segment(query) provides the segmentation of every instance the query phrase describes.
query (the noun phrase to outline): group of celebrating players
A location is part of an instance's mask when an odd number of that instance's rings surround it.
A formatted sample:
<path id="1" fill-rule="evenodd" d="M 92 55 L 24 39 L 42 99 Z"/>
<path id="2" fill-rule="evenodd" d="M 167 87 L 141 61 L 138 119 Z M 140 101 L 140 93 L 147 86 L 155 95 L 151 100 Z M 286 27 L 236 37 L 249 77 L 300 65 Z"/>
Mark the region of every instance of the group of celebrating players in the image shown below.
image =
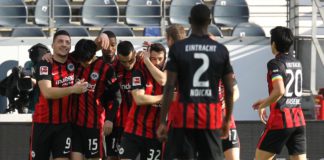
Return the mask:
<path id="1" fill-rule="evenodd" d="M 226 47 L 218 42 L 208 32 L 208 26 L 210 22 L 210 11 L 207 6 L 200 4 L 193 7 L 189 19 L 193 33 L 187 38 L 184 28 L 180 25 L 172 25 L 167 28 L 166 33 L 167 44 L 170 49 L 167 57 L 166 49 L 159 43 L 145 43 L 148 49 L 139 53 L 135 51 L 133 44 L 128 41 L 122 41 L 117 44 L 116 36 L 110 31 L 105 31 L 98 36 L 95 41 L 84 39 L 78 41 L 73 52 L 69 54 L 71 47 L 71 39 L 69 33 L 63 30 L 57 31 L 54 36 L 52 46 L 54 55 L 45 57 L 35 68 L 35 77 L 40 94 L 34 112 L 29 156 L 30 160 L 44 160 L 50 157 L 57 160 L 107 159 L 111 160 L 128 159 L 135 159 L 139 156 L 140 160 L 179 159 L 222 160 L 224 152 L 226 160 L 238 160 L 240 145 L 232 113 L 234 101 L 239 97 L 238 87 L 230 61 L 229 53 Z M 286 145 L 292 159 L 306 159 L 306 153 L 305 122 L 299 101 L 301 96 L 302 73 L 300 62 L 287 53 L 293 42 L 293 35 L 289 29 L 282 27 L 276 27 L 271 32 L 271 41 L 272 51 L 276 57 L 268 63 L 268 71 L 269 97 L 258 101 L 252 106 L 258 111 L 261 119 L 266 124 L 266 128 L 258 144 L 255 158 L 259 160 L 272 159 Z M 267 121 L 265 118 L 265 107 L 270 106 L 271 112 Z M 97 50 L 102 50 L 102 58 L 95 55 Z"/>

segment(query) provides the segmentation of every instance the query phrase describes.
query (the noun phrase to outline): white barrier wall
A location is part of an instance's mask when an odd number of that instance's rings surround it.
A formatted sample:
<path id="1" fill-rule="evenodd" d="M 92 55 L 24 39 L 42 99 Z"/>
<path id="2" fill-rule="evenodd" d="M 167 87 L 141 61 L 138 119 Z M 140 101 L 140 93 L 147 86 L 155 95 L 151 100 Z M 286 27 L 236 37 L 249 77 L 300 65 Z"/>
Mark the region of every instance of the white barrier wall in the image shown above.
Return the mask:
<path id="1" fill-rule="evenodd" d="M 240 90 L 240 99 L 235 104 L 234 115 L 237 120 L 257 120 L 258 118 L 257 113 L 253 111 L 251 107 L 254 101 L 267 96 L 266 69 L 266 65 L 267 61 L 273 58 L 270 47 L 268 38 L 260 37 L 256 38 L 248 37 L 242 39 L 233 37 L 218 38 L 218 40 L 226 45 L 229 49 L 232 62 Z M 52 39 L 30 39 L 0 39 L 0 79 L 3 79 L 8 72 L 10 68 L 18 64 L 23 66 L 25 62 L 29 59 L 27 50 L 33 45 L 40 42 L 44 43 L 50 47 Z M 135 46 L 135 48 L 141 49 L 141 45 L 144 40 L 154 41 L 158 41 L 162 38 L 149 39 L 141 38 L 128 38 Z M 6 106 L 6 99 L 2 98 L 0 101 L 0 106 Z M 73 45 L 77 42 L 79 38 L 72 38 Z M 99 51 L 97 55 L 101 55 Z"/>

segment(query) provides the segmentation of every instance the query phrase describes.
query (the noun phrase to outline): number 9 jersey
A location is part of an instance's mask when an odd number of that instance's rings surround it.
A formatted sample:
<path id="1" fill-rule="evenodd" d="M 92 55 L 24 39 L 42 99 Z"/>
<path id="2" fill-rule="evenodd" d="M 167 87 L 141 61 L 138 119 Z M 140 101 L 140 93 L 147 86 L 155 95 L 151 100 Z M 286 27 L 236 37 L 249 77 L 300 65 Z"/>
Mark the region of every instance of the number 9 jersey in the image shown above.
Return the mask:
<path id="1" fill-rule="evenodd" d="M 172 106 L 169 114 L 174 115 L 172 122 L 172 127 L 177 128 L 213 129 L 217 129 L 221 127 L 222 123 L 221 105 L 218 96 L 218 88 L 219 80 L 226 75 L 234 72 L 230 63 L 229 52 L 225 46 L 209 38 L 208 35 L 202 36 L 191 35 L 191 36 L 183 40 L 177 42 L 170 48 L 169 55 L 167 62 L 166 70 L 177 73 L 179 94 L 178 105 Z"/>
<path id="2" fill-rule="evenodd" d="M 269 95 L 273 89 L 272 82 L 281 79 L 283 80 L 285 88 L 285 93 L 277 102 L 270 105 L 270 116 L 267 124 L 270 129 L 276 129 L 291 128 L 295 127 L 304 126 L 305 122 L 301 106 L 302 86 L 302 66 L 300 62 L 291 55 L 287 54 L 278 54 L 275 58 L 269 61 L 267 65 L 268 71 L 267 76 Z"/>

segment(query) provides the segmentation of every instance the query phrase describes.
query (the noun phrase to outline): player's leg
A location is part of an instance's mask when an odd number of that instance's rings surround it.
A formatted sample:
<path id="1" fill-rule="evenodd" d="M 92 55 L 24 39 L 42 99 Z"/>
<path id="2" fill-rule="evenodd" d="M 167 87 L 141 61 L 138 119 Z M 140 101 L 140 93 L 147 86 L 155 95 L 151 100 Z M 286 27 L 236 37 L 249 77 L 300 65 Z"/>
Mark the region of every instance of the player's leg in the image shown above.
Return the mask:
<path id="1" fill-rule="evenodd" d="M 33 123 L 32 126 L 32 130 L 30 140 L 30 145 L 29 160 L 48 160 L 50 156 L 50 147 L 51 141 L 50 136 L 52 133 L 52 128 L 50 128 L 48 124 L 43 124 Z"/>
<path id="2" fill-rule="evenodd" d="M 238 148 L 232 148 L 225 151 L 224 154 L 226 160 L 240 160 L 240 148 L 236 147 Z"/>
<path id="3" fill-rule="evenodd" d="M 291 135 L 289 139 L 286 144 L 290 156 L 290 160 L 306 160 L 306 138 L 305 127 L 297 127 Z"/>
<path id="4" fill-rule="evenodd" d="M 265 129 L 258 143 L 255 155 L 255 159 L 258 160 L 268 160 L 268 159 L 272 160 L 275 155 L 280 153 L 282 149 L 285 145 L 289 138 L 292 130 L 291 129 L 287 129 L 271 130 Z"/>
<path id="5" fill-rule="evenodd" d="M 161 160 L 162 158 L 161 154 L 162 150 L 162 143 L 156 139 L 153 139 L 143 138 L 144 147 L 141 149 L 140 154 L 141 160 Z"/>
<path id="6" fill-rule="evenodd" d="M 122 133 L 123 132 L 123 128 L 119 127 L 114 127 L 112 133 L 108 136 L 106 136 L 106 142 L 107 156 L 107 160 L 120 160 L 118 150 L 120 146 L 120 142 Z"/>
<path id="7" fill-rule="evenodd" d="M 140 148 L 142 148 L 142 143 L 140 139 L 139 138 L 141 137 L 132 134 L 124 133 L 121 139 L 121 144 L 119 150 L 120 159 L 123 160 L 132 160 L 136 159 L 136 158 L 140 152 Z"/>
<path id="8" fill-rule="evenodd" d="M 273 159 L 275 155 L 275 153 L 273 153 L 265 151 L 258 149 L 256 149 L 255 158 L 255 160 L 273 160 Z"/>
<path id="9" fill-rule="evenodd" d="M 104 156 L 103 138 L 102 129 L 92 128 L 85 128 L 86 133 L 84 138 L 83 141 L 85 142 L 86 146 L 83 146 L 85 150 L 84 151 L 85 156 L 87 159 L 96 160 L 102 159 Z"/>
<path id="10" fill-rule="evenodd" d="M 55 126 L 55 134 L 52 138 L 52 155 L 54 160 L 69 160 L 71 152 L 71 148 L 72 142 L 71 138 L 72 136 L 72 129 L 70 124 L 61 124 Z"/>
<path id="11" fill-rule="evenodd" d="M 181 160 L 188 160 L 195 159 L 197 158 L 197 154 L 195 141 L 195 137 L 194 133 L 192 129 L 174 128 L 170 127 L 168 134 L 168 139 L 165 145 L 165 150 L 163 154 L 164 159 L 171 160 L 176 160 L 174 159 Z"/>
<path id="12" fill-rule="evenodd" d="M 222 144 L 220 137 L 220 132 L 219 130 L 199 129 L 198 129 L 194 132 L 196 132 L 196 146 L 198 153 L 198 160 L 218 160 L 223 159 L 223 155 Z"/>
<path id="13" fill-rule="evenodd" d="M 72 148 L 71 159 L 74 160 L 83 160 L 84 158 L 84 147 L 83 143 L 87 143 L 86 142 L 83 137 L 84 137 L 83 135 L 85 132 L 82 128 L 76 125 L 72 125 Z"/>
<path id="14" fill-rule="evenodd" d="M 233 129 L 230 129 L 229 133 L 229 137 L 227 139 L 223 139 L 222 142 L 222 146 L 224 155 L 226 160 L 239 160 L 240 158 L 240 145 L 238 136 L 237 131 L 234 127 Z"/>

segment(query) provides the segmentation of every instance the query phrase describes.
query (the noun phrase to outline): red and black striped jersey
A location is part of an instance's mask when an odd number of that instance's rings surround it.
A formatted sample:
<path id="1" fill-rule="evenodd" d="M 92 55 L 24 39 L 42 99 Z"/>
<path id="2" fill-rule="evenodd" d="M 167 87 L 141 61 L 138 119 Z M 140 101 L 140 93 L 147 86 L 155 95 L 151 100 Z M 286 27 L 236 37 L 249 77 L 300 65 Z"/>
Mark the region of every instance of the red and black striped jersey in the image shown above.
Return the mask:
<path id="1" fill-rule="evenodd" d="M 121 94 L 122 100 L 117 112 L 116 115 L 114 122 L 115 126 L 124 128 L 126 124 L 128 114 L 129 110 L 131 107 L 133 102 L 133 98 L 131 94 L 131 87 L 132 71 L 136 66 L 137 62 L 132 70 L 128 70 L 118 61 L 117 62 L 114 66 L 116 73 L 117 78 L 117 82 L 119 83 Z"/>
<path id="2" fill-rule="evenodd" d="M 41 92 L 38 99 L 38 101 L 35 106 L 35 111 L 33 115 L 33 122 L 40 123 L 57 124 L 68 123 L 72 120 L 70 116 L 71 112 L 70 96 L 66 96 L 62 98 L 58 99 L 46 99 Z M 74 73 L 75 69 L 75 65 L 69 57 L 65 63 L 61 63 L 53 60 L 53 65 L 45 61 L 41 61 L 36 67 L 35 71 L 35 75 L 37 82 L 43 80 L 47 80 L 51 81 L 53 87 L 61 87 L 59 88 L 73 86 L 75 78 Z"/>
<path id="3" fill-rule="evenodd" d="M 222 113 L 224 118 L 226 114 L 225 104 L 224 95 L 224 86 L 221 80 L 219 83 L 219 96 L 220 102 L 222 105 Z M 233 114 L 232 113 L 230 120 L 230 129 L 232 129 L 236 128 L 236 126 Z M 237 83 L 236 79 L 234 79 L 234 85 L 233 83 L 234 87 Z"/>
<path id="4" fill-rule="evenodd" d="M 229 57 L 229 52 L 225 46 L 209 38 L 209 35 L 201 36 L 191 35 L 191 36 L 183 40 L 177 42 L 170 48 L 166 68 L 168 71 L 177 73 L 179 101 L 177 106 L 173 106 L 169 109 L 172 114 L 176 115 L 172 121 L 172 126 L 176 128 L 214 129 L 219 129 L 222 125 L 222 111 L 218 96 L 218 83 L 221 78 L 228 74 L 232 74 L 233 72 Z"/>
<path id="5" fill-rule="evenodd" d="M 300 62 L 292 56 L 288 54 L 278 54 L 276 57 L 268 62 L 267 67 L 268 71 L 267 76 L 269 95 L 273 89 L 272 83 L 278 79 L 282 79 L 284 83 L 285 87 L 285 93 L 277 102 L 270 105 L 270 113 L 269 118 L 267 124 L 268 129 L 280 129 L 297 127 L 305 125 L 305 121 L 301 106 L 302 86 L 302 66 Z"/>
<path id="6" fill-rule="evenodd" d="M 145 105 L 138 106 L 134 100 L 128 115 L 127 123 L 124 132 L 148 138 L 156 138 L 156 131 L 158 127 L 159 123 L 159 117 L 161 104 Z M 132 90 L 137 89 L 144 89 L 146 95 L 161 95 L 163 91 L 163 87 L 159 84 L 154 79 L 145 65 L 143 61 L 140 61 L 132 73 Z"/>
<path id="7" fill-rule="evenodd" d="M 101 99 L 104 94 L 108 88 L 118 88 L 118 85 L 116 82 L 116 78 L 115 73 L 113 69 L 110 65 L 105 63 L 100 57 L 88 66 L 86 68 L 79 64 L 76 68 L 75 76 L 77 80 L 83 79 L 88 82 L 88 91 L 82 94 L 77 95 L 73 95 L 73 102 L 72 109 L 73 121 L 76 125 L 81 126 L 88 128 L 102 128 L 105 118 L 105 110 L 106 106 L 103 105 Z M 107 90 L 112 92 L 116 92 L 116 90 Z M 112 87 L 116 85 L 117 87 Z"/>

